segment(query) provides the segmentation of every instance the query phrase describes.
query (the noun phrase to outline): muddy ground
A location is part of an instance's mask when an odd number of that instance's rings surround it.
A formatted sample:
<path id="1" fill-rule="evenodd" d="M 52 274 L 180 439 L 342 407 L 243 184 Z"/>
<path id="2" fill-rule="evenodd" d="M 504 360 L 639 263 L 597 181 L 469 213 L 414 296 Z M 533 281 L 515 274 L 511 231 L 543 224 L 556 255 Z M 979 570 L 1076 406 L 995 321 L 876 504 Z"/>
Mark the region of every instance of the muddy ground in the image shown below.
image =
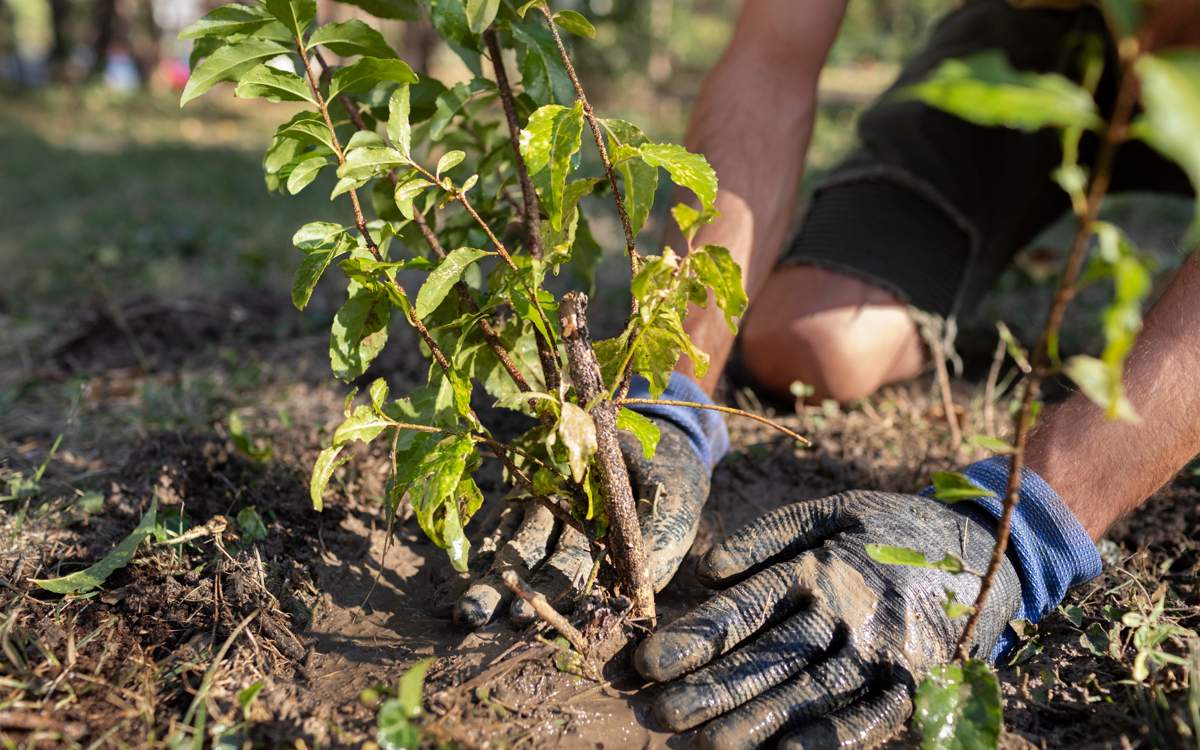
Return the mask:
<path id="1" fill-rule="evenodd" d="M 304 316 L 286 304 L 290 251 L 274 249 L 296 224 L 329 210 L 321 200 L 284 210 L 260 197 L 255 154 L 236 150 L 138 146 L 137 157 L 154 165 L 138 184 L 61 207 L 49 198 L 78 190 L 80 174 L 134 164 L 67 134 L 6 122 L 0 144 L 32 176 L 41 163 L 90 164 L 50 171 L 57 184 L 0 183 L 16 213 L 41 209 L 43 218 L 0 244 L 9 272 L 0 295 L 0 582 L 0 742 L 12 747 L 192 747 L 197 736 L 220 747 L 352 747 L 375 742 L 377 708 L 411 664 L 432 656 L 421 723 L 428 743 L 473 747 L 684 747 L 688 741 L 655 728 L 642 686 L 618 657 L 597 681 L 565 671 L 543 627 L 517 631 L 503 620 L 472 634 L 432 616 L 432 574 L 444 560 L 411 523 L 400 524 L 385 557 L 387 531 L 381 504 L 386 461 L 379 452 L 363 451 L 337 475 L 323 514 L 309 507 L 307 471 L 341 415 L 346 388 L 328 377 L 327 326 L 340 292 L 322 286 Z M 1149 617 L 1164 603 L 1152 625 L 1200 629 L 1200 471 L 1189 467 L 1105 541 L 1106 572 L 1032 632 L 1018 664 L 1004 666 L 1007 747 L 1198 747 L 1200 652 L 1181 635 L 1168 637 L 1161 650 L 1183 664 L 1152 664 L 1147 680 L 1131 679 L 1139 651 L 1127 612 Z M 659 603 L 665 621 L 706 596 L 693 574 L 695 558 L 731 528 L 780 504 L 852 488 L 910 491 L 925 485 L 933 471 L 953 468 L 983 455 L 968 445 L 955 448 L 933 379 L 929 376 L 852 405 L 767 405 L 735 383 L 725 385 L 724 400 L 761 412 L 812 438 L 804 449 L 751 421 L 731 422 L 734 451 L 718 466 L 698 543 Z M 966 368 L 952 388 L 964 434 L 1004 433 L 1010 395 L 1003 391 L 986 405 L 984 382 L 996 340 L 986 316 L 1020 317 L 1044 303 L 1030 284 L 1019 279 L 959 338 Z M 69 573 L 101 558 L 131 531 L 154 498 L 165 530 L 197 533 L 183 544 L 151 544 L 89 596 L 65 598 L 37 589 L 29 580 Z M 397 393 L 424 374 L 415 341 L 399 328 L 369 377 L 386 376 Z M 218 215 L 223 201 L 256 218 L 235 226 L 195 218 L 199 210 Z M 79 247 L 48 241 L 76 223 Z M 85 229 L 114 215 L 102 240 L 90 242 Z M 1084 325 L 1071 334 L 1082 348 L 1095 332 Z M 585 618 L 596 628 L 608 622 L 603 607 Z M 235 411 L 246 430 L 230 433 Z M 225 112 L 214 123 L 240 122 Z"/>

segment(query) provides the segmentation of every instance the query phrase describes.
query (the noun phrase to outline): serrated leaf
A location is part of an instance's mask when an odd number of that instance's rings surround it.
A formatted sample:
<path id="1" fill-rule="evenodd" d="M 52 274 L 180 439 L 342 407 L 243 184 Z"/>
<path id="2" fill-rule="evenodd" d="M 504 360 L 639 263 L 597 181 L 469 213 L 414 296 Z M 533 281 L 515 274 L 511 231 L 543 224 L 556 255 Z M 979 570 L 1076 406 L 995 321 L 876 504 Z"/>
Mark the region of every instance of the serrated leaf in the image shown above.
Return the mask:
<path id="1" fill-rule="evenodd" d="M 288 178 L 286 185 L 288 192 L 293 195 L 297 194 L 310 184 L 318 176 L 320 172 L 329 162 L 328 158 L 324 156 L 315 156 L 302 160 L 296 164 Z"/>
<path id="2" fill-rule="evenodd" d="M 465 10 L 469 29 L 476 34 L 481 34 L 491 25 L 495 18 L 500 6 L 499 0 L 466 0 Z"/>
<path id="3" fill-rule="evenodd" d="M 933 474 L 934 498 L 942 502 L 953 503 L 965 500 L 980 498 L 996 498 L 995 493 L 981 488 L 975 484 L 963 474 L 958 472 L 940 471 Z"/>
<path id="4" fill-rule="evenodd" d="M 116 571 L 126 566 L 133 558 L 142 541 L 151 534 L 155 526 L 157 509 L 157 496 L 151 499 L 150 507 L 144 512 L 134 530 L 101 560 L 85 569 L 61 577 L 50 579 L 31 579 L 32 583 L 45 590 L 62 595 L 86 593 L 99 587 Z"/>
<path id="5" fill-rule="evenodd" d="M 406 62 L 396 58 L 363 57 L 353 64 L 340 68 L 332 75 L 327 99 L 332 99 L 340 94 L 359 93 L 370 89 L 379 83 L 390 82 L 409 84 L 417 82 L 418 78 Z"/>
<path id="6" fill-rule="evenodd" d="M 388 136 L 394 146 L 404 158 L 411 158 L 410 88 L 408 84 L 402 83 L 393 93 L 389 100 L 389 116 L 387 126 Z"/>
<path id="7" fill-rule="evenodd" d="M 973 123 L 986 126 L 1002 126 L 1025 131 L 1034 131 L 1047 127 L 1097 129 L 1103 124 L 1091 94 L 1081 86 L 1058 74 L 1017 71 L 1009 63 L 1003 53 L 997 50 L 988 50 L 960 59 L 947 60 L 939 65 L 928 78 L 903 90 L 902 96 L 917 99 L 931 106 Z"/>
<path id="8" fill-rule="evenodd" d="M 221 47 L 199 63 L 192 72 L 181 95 L 180 107 L 202 95 L 219 82 L 237 80 L 240 76 L 256 66 L 263 60 L 287 53 L 287 48 L 273 41 L 250 39 L 237 43 Z"/>
<path id="9" fill-rule="evenodd" d="M 714 245 L 707 245 L 689 254 L 688 261 L 700 282 L 710 289 L 719 308 L 723 311 L 726 322 L 731 332 L 737 333 L 736 319 L 744 313 L 748 304 L 748 298 L 743 288 L 741 270 L 726 248 Z"/>
<path id="10" fill-rule="evenodd" d="M 653 459 L 661 435 L 661 431 L 656 423 L 650 418 L 630 409 L 623 407 L 618 411 L 616 423 L 617 428 L 631 433 L 639 441 L 645 460 L 649 461 Z"/>
<path id="11" fill-rule="evenodd" d="M 323 509 L 323 496 L 329 482 L 335 470 L 349 459 L 341 456 L 342 447 L 329 447 L 322 450 L 315 461 L 310 478 L 310 497 L 314 509 L 319 512 Z"/>
<path id="12" fill-rule="evenodd" d="M 321 45 L 338 55 L 347 57 L 357 55 L 378 58 L 397 58 L 396 54 L 380 33 L 362 21 L 356 19 L 347 21 L 327 24 L 316 29 L 308 40 L 308 47 Z"/>
<path id="13" fill-rule="evenodd" d="M 440 157 L 435 169 L 435 176 L 440 178 L 443 173 L 462 163 L 466 156 L 465 152 L 458 150 L 451 150 Z"/>
<path id="14" fill-rule="evenodd" d="M 1200 147 L 1195 136 L 1200 124 L 1200 54 L 1193 51 L 1182 51 L 1161 55 L 1146 55 L 1137 60 L 1136 71 L 1141 84 L 1140 95 L 1144 114 L 1136 124 L 1134 132 L 1156 150 L 1179 165 L 1188 176 L 1194 189 L 1200 190 Z M 1189 239 L 1193 241 L 1200 236 L 1200 193 L 1197 193 L 1196 213 L 1189 231 Z"/>
<path id="15" fill-rule="evenodd" d="M 587 471 L 588 466 L 597 449 L 596 426 L 590 414 L 573 402 L 563 401 L 556 429 L 557 436 L 567 450 L 568 462 L 573 479 L 577 482 L 582 482 Z"/>
<path id="16" fill-rule="evenodd" d="M 423 319 L 438 308 L 453 287 L 461 278 L 467 267 L 493 252 L 471 248 L 461 247 L 450 252 L 447 256 L 429 276 L 418 292 L 415 305 L 415 313 L 417 317 Z"/>
<path id="17" fill-rule="evenodd" d="M 293 38 L 302 38 L 307 28 L 316 16 L 316 0 L 264 0 L 264 5 L 269 12 L 284 25 Z"/>
<path id="18" fill-rule="evenodd" d="M 236 35 L 253 33 L 271 21 L 272 17 L 260 6 L 252 6 L 235 3 L 230 3 L 216 8 L 198 20 L 185 27 L 178 35 L 178 39 L 186 40 L 216 37 L 220 38 Z"/>
<path id="19" fill-rule="evenodd" d="M 648 141 L 640 128 L 624 120 L 608 119 L 603 122 L 609 133 L 609 146 L 615 166 L 622 178 L 623 196 L 632 231 L 635 236 L 641 231 L 652 209 L 659 180 L 658 168 L 643 161 L 637 148 Z M 620 158 L 623 150 L 629 154 L 624 158 Z"/>
<path id="20" fill-rule="evenodd" d="M 675 184 L 689 189 L 700 199 L 702 207 L 707 210 L 713 209 L 717 191 L 717 175 L 703 155 L 691 153 L 682 146 L 675 144 L 662 144 L 646 143 L 639 147 L 640 156 L 648 165 L 665 169 Z"/>
<path id="21" fill-rule="evenodd" d="M 571 33 L 588 38 L 595 38 L 596 34 L 596 29 L 588 19 L 578 12 L 571 10 L 563 10 L 553 14 L 552 18 L 555 24 Z"/>
<path id="22" fill-rule="evenodd" d="M 999 683 L 990 665 L 978 660 L 935 666 L 917 688 L 914 698 L 914 725 L 921 736 L 923 750 L 977 750 L 997 747 L 1002 724 L 1002 704 Z"/>
<path id="23" fill-rule="evenodd" d="M 332 324 L 329 350 L 331 366 L 334 375 L 342 380 L 349 381 L 361 376 L 386 344 L 391 307 L 386 293 L 363 289 L 357 289 L 336 313 Z"/>

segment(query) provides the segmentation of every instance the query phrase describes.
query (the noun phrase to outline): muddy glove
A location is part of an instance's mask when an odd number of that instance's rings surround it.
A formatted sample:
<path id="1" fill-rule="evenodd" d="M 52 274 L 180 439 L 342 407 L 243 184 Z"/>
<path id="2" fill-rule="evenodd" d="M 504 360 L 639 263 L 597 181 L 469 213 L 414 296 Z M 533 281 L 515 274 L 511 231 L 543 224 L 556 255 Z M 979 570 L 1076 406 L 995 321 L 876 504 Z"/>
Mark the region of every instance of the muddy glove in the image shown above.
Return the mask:
<path id="1" fill-rule="evenodd" d="M 911 691 L 932 666 L 952 660 L 964 619 L 951 621 L 941 606 L 949 590 L 962 602 L 974 602 L 981 582 L 976 576 L 874 562 L 864 550 L 869 542 L 916 548 L 932 561 L 951 553 L 961 558 L 969 570 L 984 571 L 992 552 L 999 501 L 946 505 L 928 496 L 856 491 L 782 507 L 732 534 L 701 561 L 698 572 L 705 582 L 728 588 L 646 640 L 635 654 L 635 666 L 644 677 L 666 684 L 655 698 L 655 715 L 664 726 L 679 732 L 712 720 L 698 735 L 702 747 L 751 749 L 778 738 L 782 748 L 872 747 L 892 735 L 911 714 Z M 1093 543 L 1059 497 L 1034 473 L 1026 472 L 1012 529 L 1012 551 L 1001 567 L 971 644 L 972 654 L 986 658 L 997 655 L 1010 619 L 1037 619 L 1059 602 L 1069 586 L 1097 575 L 1101 565 Z M 965 473 L 974 483 L 1002 496 L 1007 476 L 1007 461 L 994 459 L 971 466 Z"/>
<path id="2" fill-rule="evenodd" d="M 701 510 L 708 496 L 712 467 L 728 449 L 728 439 L 723 420 L 716 412 L 673 406 L 640 405 L 635 409 L 653 420 L 662 432 L 654 457 L 647 461 L 636 438 L 623 431 L 619 436 L 635 495 L 654 588 L 659 591 L 670 581 L 695 538 Z M 514 528 L 501 528 L 495 556 L 488 569 L 469 583 L 453 607 L 454 621 L 470 627 L 481 627 L 511 603 L 510 616 L 516 625 L 531 623 L 537 617 L 527 602 L 513 598 L 500 579 L 503 572 L 513 570 L 562 611 L 570 609 L 584 586 L 592 565 L 588 540 L 573 528 L 562 525 L 543 507 L 530 504 Z M 676 373 L 662 399 L 710 403 L 706 394 L 691 380 Z M 630 397 L 645 397 L 649 389 L 645 380 L 637 377 L 630 390 Z M 434 597 L 455 601 L 445 588 Z"/>

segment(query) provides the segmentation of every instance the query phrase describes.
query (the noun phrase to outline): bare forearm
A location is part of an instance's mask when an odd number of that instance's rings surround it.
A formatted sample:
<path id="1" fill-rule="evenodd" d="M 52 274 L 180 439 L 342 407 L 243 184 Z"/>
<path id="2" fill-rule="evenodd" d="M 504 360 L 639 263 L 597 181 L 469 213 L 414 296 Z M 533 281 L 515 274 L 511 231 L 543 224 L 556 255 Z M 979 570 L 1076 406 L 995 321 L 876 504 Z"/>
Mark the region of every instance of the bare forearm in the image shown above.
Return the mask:
<path id="1" fill-rule="evenodd" d="M 795 4 L 790 0 L 747 0 L 730 46 L 703 85 L 692 116 L 686 140 L 689 150 L 704 153 L 718 174 L 720 188 L 717 204 L 721 216 L 697 236 L 697 243 L 726 246 L 742 268 L 747 293 L 753 298 L 775 263 L 792 224 L 795 201 L 815 118 L 817 78 L 841 20 L 846 0 Z M 702 384 L 711 393 L 734 340 L 718 310 L 692 310 L 685 326 L 700 348 L 711 355 L 711 368 Z M 692 375 L 691 362 L 685 359 L 678 369 Z"/>
<path id="2" fill-rule="evenodd" d="M 1029 440 L 1029 465 L 1060 493 L 1093 538 L 1099 538 L 1116 519 L 1136 507 L 1166 482 L 1200 451 L 1200 390 L 1195 388 L 1195 375 L 1200 369 L 1200 259 L 1194 255 L 1187 260 L 1150 314 L 1125 369 L 1125 387 L 1142 421 L 1136 424 L 1107 420 L 1101 409 L 1077 393 L 1049 411 Z"/>

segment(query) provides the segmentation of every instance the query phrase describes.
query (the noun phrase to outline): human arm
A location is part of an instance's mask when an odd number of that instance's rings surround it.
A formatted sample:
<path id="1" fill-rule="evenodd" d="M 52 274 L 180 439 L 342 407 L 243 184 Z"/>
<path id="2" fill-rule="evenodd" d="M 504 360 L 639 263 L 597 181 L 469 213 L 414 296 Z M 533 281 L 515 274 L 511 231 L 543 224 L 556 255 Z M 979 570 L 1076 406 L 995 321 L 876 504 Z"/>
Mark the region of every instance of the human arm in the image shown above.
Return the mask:
<path id="1" fill-rule="evenodd" d="M 815 119 L 818 76 L 841 23 L 847 0 L 827 0 L 797 3 L 793 0 L 745 0 L 729 46 L 704 82 L 694 108 L 685 141 L 688 149 L 705 155 L 717 173 L 720 186 L 716 205 L 721 215 L 697 235 L 695 243 L 724 245 L 743 269 L 743 283 L 752 300 L 775 265 L 793 221 L 797 193 Z M 711 394 L 734 341 L 720 311 L 711 306 L 691 309 L 684 328 L 711 358 L 709 373 L 699 383 Z M 676 369 L 693 377 L 692 363 L 685 357 Z M 678 249 L 682 246 L 678 237 L 667 240 Z"/>

